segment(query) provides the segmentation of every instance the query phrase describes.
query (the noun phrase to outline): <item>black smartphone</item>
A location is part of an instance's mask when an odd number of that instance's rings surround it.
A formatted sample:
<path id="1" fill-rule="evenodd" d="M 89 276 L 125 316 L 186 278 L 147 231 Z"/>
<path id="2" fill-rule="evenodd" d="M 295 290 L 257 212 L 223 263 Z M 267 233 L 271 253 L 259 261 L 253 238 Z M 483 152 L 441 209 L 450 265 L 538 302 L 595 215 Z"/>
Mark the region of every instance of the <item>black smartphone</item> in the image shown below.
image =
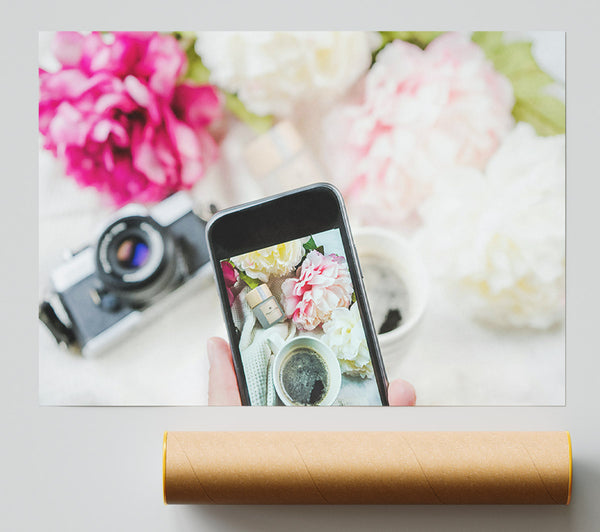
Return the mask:
<path id="1" fill-rule="evenodd" d="M 342 196 L 336 188 L 326 183 L 319 183 L 218 212 L 205 229 L 229 337 L 242 405 L 387 405 L 387 379 L 362 279 L 362 275 Z"/>

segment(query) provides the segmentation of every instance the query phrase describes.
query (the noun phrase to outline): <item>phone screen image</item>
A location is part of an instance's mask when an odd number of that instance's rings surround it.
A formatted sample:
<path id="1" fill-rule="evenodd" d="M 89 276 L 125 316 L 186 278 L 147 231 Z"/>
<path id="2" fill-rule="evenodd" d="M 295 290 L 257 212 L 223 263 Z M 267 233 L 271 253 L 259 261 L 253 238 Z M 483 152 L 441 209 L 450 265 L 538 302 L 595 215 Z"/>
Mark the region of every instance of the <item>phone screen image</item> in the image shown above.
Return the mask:
<path id="1" fill-rule="evenodd" d="M 375 375 L 373 359 L 366 340 L 365 331 L 339 228 L 335 228 L 220 260 L 225 283 L 250 403 L 254 405 L 382 405 L 381 397 Z"/>

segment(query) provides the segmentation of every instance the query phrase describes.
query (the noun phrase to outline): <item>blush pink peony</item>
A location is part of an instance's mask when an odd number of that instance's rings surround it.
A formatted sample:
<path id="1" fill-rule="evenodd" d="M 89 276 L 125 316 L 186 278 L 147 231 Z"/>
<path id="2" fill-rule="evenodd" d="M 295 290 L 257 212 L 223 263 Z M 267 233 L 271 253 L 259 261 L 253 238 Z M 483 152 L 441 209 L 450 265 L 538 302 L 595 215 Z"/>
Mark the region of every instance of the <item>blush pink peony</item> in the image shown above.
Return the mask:
<path id="1" fill-rule="evenodd" d="M 437 38 L 424 50 L 401 40 L 391 42 L 380 52 L 374 65 L 366 76 L 358 102 L 343 105 L 334 110 L 326 122 L 330 145 L 332 177 L 343 191 L 351 209 L 363 222 L 398 225 L 418 222 L 417 208 L 428 195 L 434 182 L 445 177 L 447 170 L 459 166 L 483 168 L 513 124 L 511 113 L 514 102 L 512 88 L 508 80 L 497 72 L 486 58 L 481 48 L 460 34 L 446 33 Z"/>
<path id="2" fill-rule="evenodd" d="M 285 280 L 282 284 L 282 301 L 285 312 L 301 329 L 308 330 L 314 329 L 330 318 L 333 310 L 342 307 L 349 307 L 352 301 L 353 288 L 345 258 L 334 254 L 324 255 L 315 250 L 309 253 L 302 264 L 298 277 Z"/>
<path id="3" fill-rule="evenodd" d="M 57 32 L 54 42 L 53 51 L 61 66 L 57 72 L 40 71 L 39 129 L 44 138 L 44 146 L 63 162 L 66 173 L 83 186 L 91 186 L 110 195 L 118 206 L 133 201 L 150 202 L 162 199 L 173 191 L 189 188 L 202 177 L 208 164 L 215 159 L 218 147 L 206 127 L 221 114 L 221 102 L 216 89 L 209 85 L 199 86 L 179 81 L 187 66 L 186 56 L 174 37 L 157 33 L 128 32 L 105 35 L 94 33 L 84 35 L 74 32 Z"/>

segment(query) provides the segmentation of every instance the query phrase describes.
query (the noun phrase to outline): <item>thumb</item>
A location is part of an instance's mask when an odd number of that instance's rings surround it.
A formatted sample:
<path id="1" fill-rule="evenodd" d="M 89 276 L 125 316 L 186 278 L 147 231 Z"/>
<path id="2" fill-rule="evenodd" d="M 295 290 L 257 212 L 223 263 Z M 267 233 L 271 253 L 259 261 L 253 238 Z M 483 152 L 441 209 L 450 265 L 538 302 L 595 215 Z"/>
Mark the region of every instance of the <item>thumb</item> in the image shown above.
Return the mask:
<path id="1" fill-rule="evenodd" d="M 416 402 L 416 393 L 414 387 L 408 382 L 401 379 L 397 379 L 389 383 L 388 390 L 388 398 L 390 406 L 414 406 Z"/>
<path id="2" fill-rule="evenodd" d="M 209 369 L 208 390 L 208 404 L 215 406 L 232 406 L 241 405 L 241 401 L 230 348 L 227 342 L 221 338 L 213 337 L 208 340 L 207 345 L 207 350 L 210 367 Z"/>

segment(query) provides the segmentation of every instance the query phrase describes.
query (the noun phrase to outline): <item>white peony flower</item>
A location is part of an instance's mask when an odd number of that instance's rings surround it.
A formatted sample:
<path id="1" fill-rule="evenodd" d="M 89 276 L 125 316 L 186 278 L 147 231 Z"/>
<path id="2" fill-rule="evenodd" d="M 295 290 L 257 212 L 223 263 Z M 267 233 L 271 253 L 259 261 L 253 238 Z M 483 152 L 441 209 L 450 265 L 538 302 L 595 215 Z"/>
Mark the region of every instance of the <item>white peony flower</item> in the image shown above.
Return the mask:
<path id="1" fill-rule="evenodd" d="M 530 124 L 519 123 L 506 139 L 489 163 L 484 174 L 474 170 L 462 169 L 438 183 L 435 193 L 422 209 L 424 228 L 417 237 L 436 274 L 447 280 L 455 291 L 457 304 L 465 304 L 472 314 L 484 321 L 501 326 L 547 328 L 563 319 L 565 292 L 565 136 L 538 137 Z"/>
<path id="2" fill-rule="evenodd" d="M 375 32 L 200 32 L 196 44 L 196 51 L 210 71 L 210 82 L 230 92 L 235 93 L 250 111 L 260 115 L 272 114 L 284 117 L 290 116 L 297 104 L 331 100 L 346 91 L 370 66 L 372 52 L 380 44 L 380 37 Z"/>
<path id="3" fill-rule="evenodd" d="M 481 48 L 466 37 L 456 33 L 446 33 L 433 40 L 424 50 L 401 40 L 390 42 L 378 55 L 375 63 L 366 76 L 364 91 L 357 102 L 345 103 L 335 108 L 325 120 L 330 170 L 334 181 L 342 190 L 352 213 L 364 223 L 413 227 L 418 223 L 415 214 L 422 201 L 429 195 L 433 182 L 447 178 L 447 173 L 457 166 L 467 166 L 482 169 L 513 125 L 511 113 L 514 102 L 513 92 L 509 81 L 495 70 Z"/>
<path id="4" fill-rule="evenodd" d="M 300 262 L 304 254 L 303 239 L 298 239 L 269 247 L 256 251 L 247 253 L 231 258 L 231 262 L 240 270 L 253 279 L 258 279 L 266 283 L 271 275 L 278 277 L 290 273 Z"/>
<path id="5" fill-rule="evenodd" d="M 352 376 L 369 377 L 373 375 L 372 364 L 357 303 L 348 308 L 337 308 L 332 312 L 330 320 L 323 324 L 324 335 L 322 339 L 332 350 L 339 360 L 342 373 Z"/>

